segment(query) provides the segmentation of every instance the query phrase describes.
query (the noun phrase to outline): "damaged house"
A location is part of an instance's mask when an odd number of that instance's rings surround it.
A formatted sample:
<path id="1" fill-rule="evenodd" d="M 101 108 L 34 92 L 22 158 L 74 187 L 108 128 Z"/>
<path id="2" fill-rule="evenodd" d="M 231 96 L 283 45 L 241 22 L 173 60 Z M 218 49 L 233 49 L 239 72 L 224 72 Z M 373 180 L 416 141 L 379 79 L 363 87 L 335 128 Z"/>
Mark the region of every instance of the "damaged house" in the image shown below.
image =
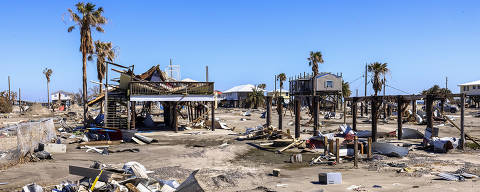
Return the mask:
<path id="1" fill-rule="evenodd" d="M 160 69 L 159 65 L 152 67 L 144 73 L 138 75 L 133 72 L 134 66 L 128 67 L 112 63 L 107 64 L 113 67 L 112 71 L 119 73 L 120 77 L 111 80 L 119 83 L 116 85 L 106 85 L 114 88 L 89 102 L 89 106 L 102 102 L 106 102 L 104 124 L 106 128 L 127 129 L 134 129 L 139 125 L 144 127 L 143 120 L 147 119 L 152 113 L 152 106 L 157 105 L 163 107 L 163 122 L 146 125 L 150 128 L 173 130 L 178 131 L 178 115 L 186 119 L 190 122 L 195 122 L 201 119 L 208 120 L 208 114 L 211 113 L 213 122 L 214 118 L 214 101 L 214 82 L 178 81 L 167 76 L 165 72 Z M 186 115 L 181 113 L 182 109 L 186 110 Z M 106 77 L 108 79 L 108 71 Z"/>

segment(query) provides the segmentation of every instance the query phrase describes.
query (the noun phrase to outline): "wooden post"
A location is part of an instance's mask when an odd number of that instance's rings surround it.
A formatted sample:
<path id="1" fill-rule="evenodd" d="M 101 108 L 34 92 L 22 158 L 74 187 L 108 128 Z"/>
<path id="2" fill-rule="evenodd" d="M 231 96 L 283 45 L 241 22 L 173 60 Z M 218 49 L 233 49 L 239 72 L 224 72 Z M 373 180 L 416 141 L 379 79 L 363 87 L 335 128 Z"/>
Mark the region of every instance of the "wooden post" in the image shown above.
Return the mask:
<path id="1" fill-rule="evenodd" d="M 272 109 L 271 111 L 272 107 L 272 96 L 267 96 L 266 99 L 267 110 L 266 111 L 266 125 L 268 128 L 271 124 L 271 117 Z"/>
<path id="2" fill-rule="evenodd" d="M 336 143 L 335 141 L 336 145 L 336 154 L 335 152 L 336 156 L 336 163 L 339 164 L 340 162 L 340 147 L 339 138 L 336 138 Z"/>
<path id="3" fill-rule="evenodd" d="M 415 118 L 416 118 L 416 99 L 413 99 L 412 102 L 412 112 Z"/>
<path id="4" fill-rule="evenodd" d="M 361 102 L 361 107 L 360 105 L 361 113 L 361 117 L 365 116 L 364 115 L 364 102 Z"/>
<path id="5" fill-rule="evenodd" d="M 460 138 L 460 149 L 464 150 L 465 148 L 465 140 L 464 123 L 464 119 L 465 101 L 465 93 L 462 93 L 461 96 L 461 110 L 460 125 L 460 129 L 461 133 Z"/>
<path id="6" fill-rule="evenodd" d="M 352 127 L 353 131 L 357 131 L 357 99 L 358 98 L 354 97 L 352 103 Z"/>
<path id="7" fill-rule="evenodd" d="M 377 132 L 377 115 L 378 111 L 377 106 L 377 98 L 376 96 L 372 96 L 371 107 L 372 108 L 371 112 L 372 130 L 372 142 L 376 142 Z"/>
<path id="8" fill-rule="evenodd" d="M 365 101 L 365 115 L 368 116 L 368 105 L 369 107 L 368 101 Z"/>
<path id="9" fill-rule="evenodd" d="M 299 98 L 296 98 L 295 101 L 295 138 L 299 138 L 300 136 L 300 127 L 301 113 L 300 106 L 301 108 L 301 103 Z"/>
<path id="10" fill-rule="evenodd" d="M 354 167 L 357 168 L 358 168 L 358 138 L 356 135 L 354 138 Z"/>
<path id="11" fill-rule="evenodd" d="M 131 105 L 131 101 L 127 101 L 127 110 L 128 108 L 127 113 L 127 129 L 130 130 L 131 130 L 131 116 L 132 118 L 131 113 L 132 115 L 131 111 L 132 109 Z"/>
<path id="12" fill-rule="evenodd" d="M 178 132 L 178 124 L 177 126 L 178 120 L 177 106 L 177 102 L 173 102 L 173 106 L 171 107 L 172 113 L 173 118 L 172 125 L 176 133 Z"/>
<path id="13" fill-rule="evenodd" d="M 327 151 L 333 153 L 334 151 L 334 143 L 333 139 L 328 141 L 329 145 L 329 150 Z"/>
<path id="14" fill-rule="evenodd" d="M 444 101 L 446 100 L 442 99 L 441 98 L 440 105 L 440 112 L 443 113 L 444 113 Z"/>
<path id="15" fill-rule="evenodd" d="M 283 97 L 278 97 L 277 100 L 277 110 L 279 119 L 278 120 L 278 129 L 281 130 L 282 130 L 283 124 Z"/>
<path id="16" fill-rule="evenodd" d="M 370 136 L 368 139 L 368 145 L 367 154 L 367 158 L 370 159 L 372 158 L 372 142 L 373 144 L 372 139 Z"/>
<path id="17" fill-rule="evenodd" d="M 343 105 L 343 116 L 344 124 L 346 124 L 346 118 L 347 114 L 346 107 L 346 102 L 344 102 Z"/>
<path id="18" fill-rule="evenodd" d="M 426 100 L 426 109 L 427 123 L 427 127 L 432 129 L 432 137 L 433 135 L 433 95 L 427 95 Z"/>
<path id="19" fill-rule="evenodd" d="M 211 103 L 211 130 L 214 131 L 215 131 L 215 103 L 213 100 Z"/>
<path id="20" fill-rule="evenodd" d="M 402 138 L 403 133 L 402 124 L 402 109 L 403 101 L 401 96 L 397 96 L 397 128 L 398 128 L 397 132 L 398 132 L 397 136 L 398 140 L 401 140 Z"/>
<path id="21" fill-rule="evenodd" d="M 324 136 L 323 138 L 324 146 L 324 155 L 328 155 L 328 138 Z"/>
<path id="22" fill-rule="evenodd" d="M 130 126 L 132 129 L 135 129 L 136 125 L 136 101 L 133 101 L 131 105 L 133 106 L 131 106 L 132 108 L 132 117 L 131 122 L 128 122 L 132 124 L 130 125 L 134 125 L 132 126 L 134 127 Z"/>
<path id="23" fill-rule="evenodd" d="M 314 96 L 313 96 L 312 100 L 313 104 L 313 119 L 314 123 L 313 127 L 314 131 L 313 135 L 316 136 L 319 134 L 318 127 L 318 97 Z"/>

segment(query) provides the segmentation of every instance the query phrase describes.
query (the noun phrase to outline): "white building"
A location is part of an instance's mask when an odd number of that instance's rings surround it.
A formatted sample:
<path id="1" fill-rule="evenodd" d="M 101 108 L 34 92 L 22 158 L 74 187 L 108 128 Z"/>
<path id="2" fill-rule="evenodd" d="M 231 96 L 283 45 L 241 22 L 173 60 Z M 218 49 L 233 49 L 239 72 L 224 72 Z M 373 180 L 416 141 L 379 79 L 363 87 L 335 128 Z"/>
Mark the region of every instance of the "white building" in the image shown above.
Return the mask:
<path id="1" fill-rule="evenodd" d="M 474 81 L 458 85 L 460 89 L 460 93 L 464 93 L 468 96 L 475 95 L 480 95 L 480 80 L 476 80 L 478 81 Z"/>
<path id="2" fill-rule="evenodd" d="M 59 100 L 60 99 L 62 101 L 68 101 L 72 100 L 72 94 L 61 90 L 56 92 L 55 92 L 50 95 L 50 100 L 53 102 L 55 102 Z"/>
<path id="3" fill-rule="evenodd" d="M 236 86 L 223 92 L 222 94 L 223 100 L 224 100 L 233 105 L 236 107 L 241 106 L 245 103 L 246 98 L 248 97 L 248 93 L 251 93 L 256 88 L 254 85 L 250 84 L 245 84 L 247 85 L 242 85 Z M 265 90 L 257 89 L 263 91 Z"/>

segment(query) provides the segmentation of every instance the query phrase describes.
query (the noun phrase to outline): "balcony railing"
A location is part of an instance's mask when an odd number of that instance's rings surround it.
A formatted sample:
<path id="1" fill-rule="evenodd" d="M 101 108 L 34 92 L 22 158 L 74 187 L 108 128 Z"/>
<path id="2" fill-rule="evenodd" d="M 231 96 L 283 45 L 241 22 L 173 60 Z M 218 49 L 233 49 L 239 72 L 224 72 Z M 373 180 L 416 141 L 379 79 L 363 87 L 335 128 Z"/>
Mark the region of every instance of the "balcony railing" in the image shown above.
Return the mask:
<path id="1" fill-rule="evenodd" d="M 214 91 L 214 82 L 183 82 L 179 81 L 171 82 L 151 82 L 131 81 L 129 87 L 130 85 L 130 95 L 170 95 L 181 94 L 190 95 L 188 94 L 197 95 L 213 95 Z"/>

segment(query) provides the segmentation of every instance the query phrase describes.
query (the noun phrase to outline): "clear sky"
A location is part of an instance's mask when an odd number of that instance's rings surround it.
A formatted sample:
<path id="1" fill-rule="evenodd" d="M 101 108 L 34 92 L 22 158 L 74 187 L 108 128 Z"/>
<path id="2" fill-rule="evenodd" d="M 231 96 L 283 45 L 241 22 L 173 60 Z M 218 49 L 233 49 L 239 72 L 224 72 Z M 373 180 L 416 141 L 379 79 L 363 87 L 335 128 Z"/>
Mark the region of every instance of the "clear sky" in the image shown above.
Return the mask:
<path id="1" fill-rule="evenodd" d="M 387 62 L 391 72 L 387 77 L 387 84 L 410 93 L 416 93 L 435 84 L 445 86 L 445 77 L 448 76 L 449 88 L 458 93 L 457 84 L 480 79 L 480 1 L 442 1 L 438 0 L 408 1 L 282 1 L 278 0 L 196 1 L 112 1 L 92 1 L 105 9 L 104 16 L 110 20 L 105 26 L 105 33 L 93 33 L 94 40 L 112 41 L 120 49 L 117 62 L 126 65 L 135 64 L 135 73 L 141 73 L 153 65 L 159 64 L 163 70 L 172 57 L 174 64 L 180 65 L 182 78 L 205 80 L 205 65 L 209 66 L 210 80 L 215 81 L 215 89 L 225 90 L 236 85 L 266 83 L 268 91 L 273 89 L 275 74 L 285 72 L 288 76 L 311 71 L 306 61 L 309 51 L 316 50 L 323 52 L 325 63 L 319 66 L 320 71 L 343 73 L 344 79 L 349 82 L 355 80 L 363 74 L 365 63 L 377 61 Z M 0 60 L 2 64 L 0 89 L 7 90 L 7 76 L 11 76 L 13 91 L 22 88 L 22 96 L 32 101 L 46 101 L 46 81 L 42 73 L 43 67 L 53 68 L 51 90 L 78 91 L 81 86 L 81 54 L 79 50 L 79 30 L 67 34 L 67 28 L 71 23 L 67 16 L 67 8 L 73 8 L 76 1 L 19 1 L 3 1 L 0 10 L 1 25 L 0 32 Z M 96 80 L 96 67 L 94 62 L 89 62 L 87 71 L 89 80 Z M 352 94 L 357 89 L 363 94 L 363 79 L 351 83 Z M 402 94 L 391 88 L 387 88 L 387 94 Z M 373 91 L 369 84 L 369 94 Z"/>

